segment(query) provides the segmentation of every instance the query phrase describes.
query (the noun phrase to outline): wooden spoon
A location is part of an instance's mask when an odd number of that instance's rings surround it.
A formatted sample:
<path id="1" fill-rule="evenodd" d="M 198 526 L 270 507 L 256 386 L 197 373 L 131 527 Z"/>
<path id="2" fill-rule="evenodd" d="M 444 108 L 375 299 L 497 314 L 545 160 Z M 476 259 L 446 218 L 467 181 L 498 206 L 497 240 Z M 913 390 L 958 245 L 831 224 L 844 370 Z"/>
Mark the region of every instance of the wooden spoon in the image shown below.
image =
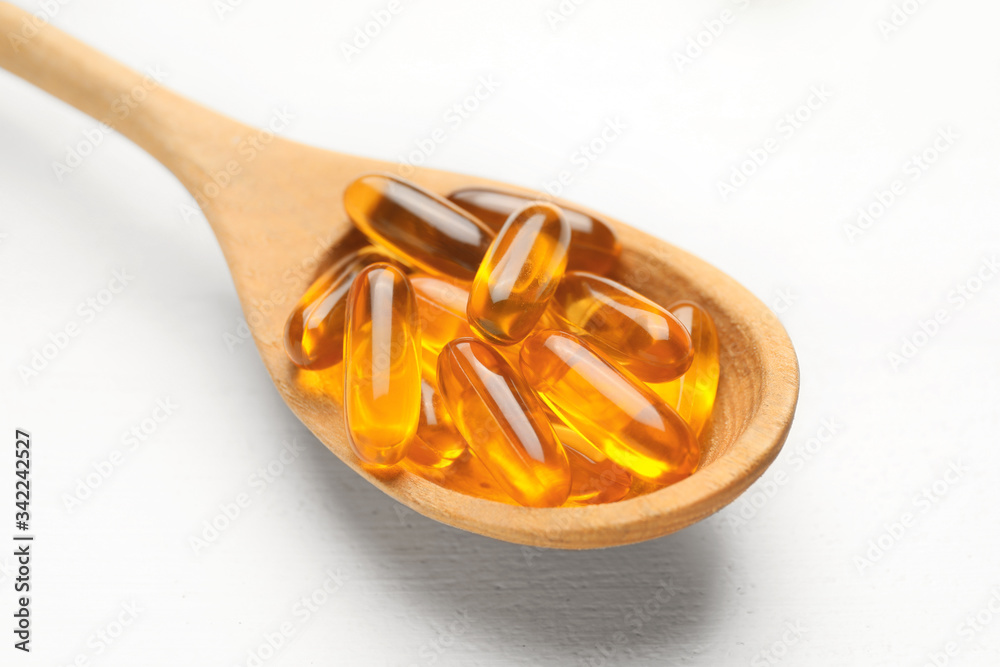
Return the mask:
<path id="1" fill-rule="evenodd" d="M 704 451 L 700 468 L 693 476 L 665 489 L 617 503 L 576 508 L 530 509 L 455 493 L 405 471 L 374 472 L 364 468 L 348 446 L 339 401 L 316 388 L 320 381 L 290 364 L 283 350 L 282 333 L 287 314 L 318 271 L 314 261 L 352 233 L 341 204 L 344 187 L 362 173 L 373 171 L 400 173 L 401 165 L 318 149 L 288 141 L 218 115 L 165 89 L 47 24 L 31 32 L 32 15 L 0 2 L 0 65 L 125 135 L 166 166 L 197 199 L 222 248 L 261 357 L 283 399 L 303 423 L 343 462 L 391 497 L 428 517 L 467 530 L 511 542 L 548 547 L 580 549 L 632 543 L 672 533 L 716 512 L 743 492 L 777 456 L 790 428 L 798 393 L 798 364 L 788 336 L 773 313 L 737 282 L 698 258 L 614 220 L 623 245 L 619 278 L 663 304 L 686 297 L 703 304 L 715 319 L 720 336 L 721 374 L 713 417 L 702 437 Z M 407 169 L 402 175 L 441 195 L 462 187 L 482 185 L 529 191 L 477 177 L 429 169 Z"/>

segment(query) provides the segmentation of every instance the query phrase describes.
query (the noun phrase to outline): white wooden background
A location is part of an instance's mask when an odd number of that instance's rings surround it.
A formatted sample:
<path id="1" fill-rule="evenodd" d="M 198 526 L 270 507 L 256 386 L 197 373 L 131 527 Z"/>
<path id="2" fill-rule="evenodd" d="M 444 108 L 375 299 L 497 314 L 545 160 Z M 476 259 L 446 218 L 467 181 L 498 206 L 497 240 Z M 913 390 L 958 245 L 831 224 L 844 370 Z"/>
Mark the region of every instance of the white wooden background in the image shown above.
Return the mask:
<path id="1" fill-rule="evenodd" d="M 467 3 L 456 0 L 400 0 L 390 22 L 350 59 L 343 48 L 389 1 L 253 0 L 21 0 L 19 4 L 137 69 L 159 68 L 163 84 L 250 124 L 263 125 L 283 109 L 293 114 L 284 134 L 299 141 L 388 159 L 405 157 L 440 127 L 428 164 L 538 187 L 569 170 L 568 196 L 670 240 L 721 267 L 774 307 L 795 341 L 803 376 L 798 415 L 783 454 L 744 500 L 680 534 L 632 547 L 580 553 L 527 549 L 460 532 L 404 510 L 335 461 L 284 407 L 241 329 L 241 314 L 222 257 L 190 198 L 165 170 L 118 135 L 99 133 L 94 121 L 0 71 L 0 266 L 4 326 L 0 329 L 3 454 L 0 498 L 11 498 L 13 430 L 30 429 L 35 445 L 35 650 L 27 657 L 11 649 L 12 558 L 0 555 L 0 663 L 7 665 L 615 665 L 995 665 L 1000 658 L 999 277 L 1000 234 L 997 3 L 986 0 L 720 0 Z M 36 377 L 22 378 L 18 368 L 73 323 L 79 330 Z M 622 126 L 600 156 L 581 160 L 577 148 L 599 136 L 609 122 Z M 742 181 L 732 173 L 753 156 L 765 163 Z M 120 269 L 128 275 L 118 294 L 103 291 Z M 245 506 L 229 521 L 218 516 L 241 497 Z M 67 150 L 90 153 L 67 171 Z M 858 226 L 858 208 L 874 211 Z"/>

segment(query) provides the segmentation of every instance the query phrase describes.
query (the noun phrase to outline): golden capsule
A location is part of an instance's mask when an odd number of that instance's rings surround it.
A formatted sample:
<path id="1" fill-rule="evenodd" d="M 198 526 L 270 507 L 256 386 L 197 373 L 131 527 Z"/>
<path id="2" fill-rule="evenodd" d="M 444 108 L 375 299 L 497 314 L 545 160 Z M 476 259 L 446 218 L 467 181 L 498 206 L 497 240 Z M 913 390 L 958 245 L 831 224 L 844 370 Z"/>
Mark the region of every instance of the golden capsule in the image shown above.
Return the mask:
<path id="1" fill-rule="evenodd" d="M 650 385 L 652 389 L 669 405 L 673 407 L 688 423 L 696 435 L 700 435 L 713 410 L 719 379 L 719 345 L 717 331 L 711 316 L 700 306 L 690 301 L 680 301 L 667 308 L 690 332 L 694 353 L 692 363 L 684 375 L 670 382 Z"/>
<path id="2" fill-rule="evenodd" d="M 565 270 L 570 228 L 560 210 L 547 204 L 536 203 L 522 209 L 511 216 L 491 245 L 476 275 L 470 294 L 467 311 L 470 324 L 483 339 L 498 345 L 509 345 L 524 339 L 536 325 L 546 308 Z"/>
<path id="3" fill-rule="evenodd" d="M 608 274 L 614 266 L 621 252 L 621 245 L 611 224 L 599 218 L 565 206 L 560 205 L 572 231 L 567 267 L 571 270 L 583 270 L 601 274 Z M 498 189 L 484 188 L 468 188 L 451 193 L 449 200 L 468 211 L 493 229 L 499 231 L 512 213 L 531 203 L 531 199 L 515 193 Z"/>
<path id="4" fill-rule="evenodd" d="M 288 358 L 299 367 L 309 370 L 320 370 L 338 364 L 343 357 L 344 320 L 346 309 L 346 298 L 353 280 L 362 269 L 377 262 L 394 261 L 379 249 L 368 246 L 348 254 L 324 272 L 313 282 L 299 301 L 286 322 L 284 333 L 284 345 Z"/>
<path id="5" fill-rule="evenodd" d="M 556 507 L 568 498 L 571 481 L 569 463 L 562 445 L 558 442 L 537 398 L 503 357 L 487 344 L 472 338 L 463 338 L 448 343 L 439 355 L 438 382 L 448 410 L 473 453 L 493 475 L 503 490 L 523 506 Z"/>
<path id="6" fill-rule="evenodd" d="M 588 272 L 567 272 L 554 294 L 550 311 L 572 331 L 597 347 L 640 379 L 649 382 L 664 382 L 679 377 L 688 369 L 693 359 L 693 348 L 689 332 L 678 319 L 667 310 L 618 282 Z"/>
<path id="7" fill-rule="evenodd" d="M 459 281 L 445 277 L 417 274 L 410 278 L 417 296 L 423 350 L 424 372 L 431 377 L 436 377 L 437 355 L 446 343 L 458 338 L 474 336 L 473 331 L 468 322 L 466 310 L 469 299 L 469 290 Z M 516 369 L 519 363 L 520 346 L 516 344 L 508 346 L 499 346 L 495 349 Z M 545 312 L 535 329 L 556 327 L 556 321 Z"/>
<path id="8" fill-rule="evenodd" d="M 495 234 L 488 227 L 468 213 L 441 197 L 402 179 L 388 175 L 374 174 L 361 177 L 347 187 L 344 196 L 345 209 L 354 224 L 372 241 L 385 246 L 408 263 L 428 272 L 453 276 L 471 282 Z"/>
<path id="9" fill-rule="evenodd" d="M 522 345 L 521 370 L 528 383 L 558 415 L 560 419 L 614 461 L 635 475 L 661 483 L 673 482 L 692 473 L 698 464 L 699 448 L 695 435 L 681 417 L 640 381 L 589 344 L 573 334 L 560 331 L 544 331 L 532 335 Z"/>
<path id="10" fill-rule="evenodd" d="M 468 450 L 448 467 L 436 468 L 416 464 L 407 457 L 401 464 L 404 468 L 412 473 L 437 485 L 462 494 L 513 505 L 519 505 L 500 486 L 497 481 L 477 457 Z"/>
<path id="11" fill-rule="evenodd" d="M 421 382 L 421 408 L 419 420 L 414 439 L 408 450 L 407 457 L 418 464 L 435 468 L 443 468 L 451 465 L 466 452 L 467 446 L 465 440 L 458 431 L 445 406 L 439 390 L 431 379 L 424 377 Z"/>
<path id="12" fill-rule="evenodd" d="M 355 279 L 347 299 L 344 376 L 345 419 L 350 442 L 356 454 L 367 463 L 386 466 L 395 464 L 404 456 L 418 425 L 421 407 L 420 345 L 415 296 L 408 279 L 400 270 L 386 263 L 377 263 L 362 270 Z"/>
<path id="13" fill-rule="evenodd" d="M 454 339 L 474 335 L 466 318 L 466 311 L 469 295 L 468 289 L 459 282 L 445 277 L 417 274 L 410 278 L 417 300 L 422 345 L 436 356 L 447 343 Z"/>
<path id="14" fill-rule="evenodd" d="M 553 428 L 559 441 L 564 445 L 570 465 L 572 480 L 569 497 L 565 504 L 569 506 L 595 504 L 614 502 L 621 499 L 629 492 L 632 481 L 631 475 L 623 468 L 609 459 L 581 436 L 570 428 L 554 424 Z"/>

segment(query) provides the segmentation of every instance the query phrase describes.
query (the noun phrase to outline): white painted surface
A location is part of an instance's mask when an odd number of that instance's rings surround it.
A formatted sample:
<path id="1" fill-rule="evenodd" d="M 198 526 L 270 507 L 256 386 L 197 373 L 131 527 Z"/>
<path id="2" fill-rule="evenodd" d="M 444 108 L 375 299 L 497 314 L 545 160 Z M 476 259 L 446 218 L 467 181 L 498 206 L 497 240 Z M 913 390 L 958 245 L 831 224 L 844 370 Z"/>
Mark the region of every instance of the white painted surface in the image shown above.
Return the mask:
<path id="1" fill-rule="evenodd" d="M 24 427 L 34 436 L 35 651 L 26 657 L 10 649 L 11 574 L 2 575 L 2 664 L 67 665 L 79 656 L 95 665 L 243 665 L 285 621 L 295 633 L 265 665 L 768 664 L 767 651 L 784 664 L 933 664 L 951 641 L 954 665 L 996 665 L 1000 649 L 1000 562 L 998 452 L 1000 279 L 995 276 L 961 309 L 951 292 L 1000 251 L 997 4 L 986 0 L 924 2 L 900 30 L 885 39 L 876 24 L 915 0 L 586 2 L 553 30 L 545 16 L 558 2 L 409 2 L 350 64 L 340 48 L 382 3 L 245 0 L 220 19 L 212 0 L 135 3 L 118 0 L 70 0 L 51 22 L 136 68 L 162 66 L 168 87 L 258 126 L 283 106 L 295 112 L 286 136 L 308 143 L 391 159 L 406 153 L 439 126 L 447 130 L 429 163 L 537 187 L 569 169 L 574 179 L 566 195 L 663 237 L 713 262 L 777 308 L 798 350 L 803 380 L 798 415 L 784 452 L 752 493 L 760 508 L 740 503 L 679 534 L 642 545 L 588 553 L 538 552 L 457 531 L 401 509 L 331 457 L 282 405 L 250 343 L 226 347 L 242 316 L 221 256 L 201 216 L 183 217 L 190 198 L 165 170 L 120 136 L 110 135 L 60 183 L 52 168 L 96 123 L 11 76 L 0 72 L 0 276 L 3 286 L 3 438 Z M 850 243 L 844 226 L 898 177 L 906 190 L 865 233 Z M 17 369 L 71 321 L 82 329 L 39 376 L 23 383 Z M 779 149 L 725 202 L 716 184 L 771 136 Z M 209 547 L 195 554 L 189 540 L 242 492 L 252 501 Z M 897 369 L 887 357 L 941 309 L 948 319 L 916 356 Z M 72 513 L 63 501 L 116 448 L 123 463 Z M 675 56 L 725 9 L 733 19 L 702 55 L 679 71 Z M 958 139 L 918 180 L 904 172 L 904 163 L 950 127 Z M 626 126 L 605 153 L 580 172 L 573 153 L 617 118 Z M 77 307 L 101 291 L 120 267 L 135 278 L 90 322 Z M 469 119 L 456 126 L 444 114 L 476 89 L 481 76 L 500 83 Z M 152 415 L 159 398 L 179 407 L 132 452 L 122 435 Z M 816 88 L 830 96 L 790 138 L 777 125 Z M 120 615 L 123 603 L 139 605 L 137 619 L 104 651 L 95 634 Z M 262 486 L 254 472 L 275 460 L 290 437 L 302 445 L 278 479 Z M 325 603 L 306 619 L 293 606 L 323 584 L 329 571 L 339 577 Z M 964 468 L 934 504 L 917 499 L 955 464 Z M 3 446 L 2 498 L 11 498 L 10 442 Z M 826 419 L 837 433 L 802 456 Z M 874 563 L 858 566 L 879 537 L 888 548 Z M 914 519 L 898 539 L 882 535 L 908 513 Z M 9 540 L 7 500 L 0 535 Z M 991 621 L 973 631 L 966 618 Z"/>

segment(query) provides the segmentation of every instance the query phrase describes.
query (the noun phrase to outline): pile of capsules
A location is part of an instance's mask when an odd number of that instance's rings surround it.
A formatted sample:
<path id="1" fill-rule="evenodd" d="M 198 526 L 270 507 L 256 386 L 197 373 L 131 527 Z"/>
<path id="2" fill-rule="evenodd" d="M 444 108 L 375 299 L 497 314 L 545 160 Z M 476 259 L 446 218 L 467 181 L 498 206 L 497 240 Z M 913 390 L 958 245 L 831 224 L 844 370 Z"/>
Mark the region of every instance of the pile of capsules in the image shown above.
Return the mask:
<path id="1" fill-rule="evenodd" d="M 371 244 L 347 255 L 317 278 L 297 304 L 286 324 L 285 345 L 290 360 L 305 371 L 342 372 L 344 415 L 352 449 L 365 464 L 376 467 L 401 466 L 440 485 L 466 494 L 533 507 L 575 506 L 611 502 L 655 490 L 692 474 L 699 462 L 698 436 L 712 409 L 719 375 L 717 334 L 710 317 L 698 304 L 682 301 L 666 308 L 607 276 L 613 274 L 622 248 L 610 224 L 584 212 L 535 201 L 504 190 L 467 188 L 443 198 L 395 176 L 375 174 L 360 177 L 345 189 L 346 213 Z"/>

